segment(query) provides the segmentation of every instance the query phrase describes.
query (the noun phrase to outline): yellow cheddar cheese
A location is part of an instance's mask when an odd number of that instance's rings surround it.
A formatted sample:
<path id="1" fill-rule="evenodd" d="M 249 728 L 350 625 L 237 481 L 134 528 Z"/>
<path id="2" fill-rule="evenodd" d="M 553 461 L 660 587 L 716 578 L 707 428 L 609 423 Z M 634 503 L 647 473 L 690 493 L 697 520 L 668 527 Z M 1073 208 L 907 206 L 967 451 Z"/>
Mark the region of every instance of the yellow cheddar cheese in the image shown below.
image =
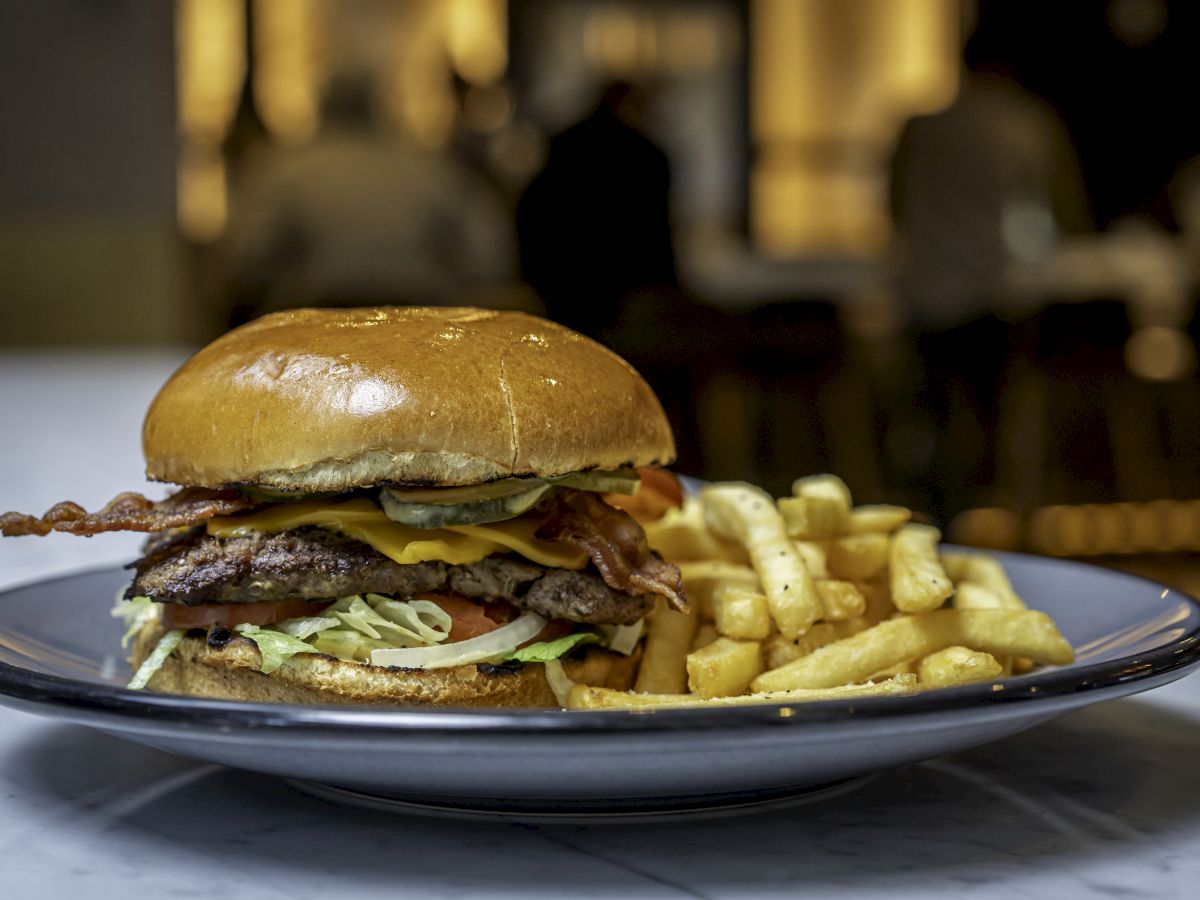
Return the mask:
<path id="1" fill-rule="evenodd" d="M 419 529 L 393 521 L 371 500 L 359 498 L 341 502 L 309 501 L 275 505 L 251 514 L 211 518 L 207 524 L 208 533 L 217 537 L 234 537 L 256 532 L 276 533 L 305 526 L 318 526 L 339 532 L 368 544 L 400 565 L 439 560 L 449 564 L 467 564 L 497 553 L 513 552 L 541 565 L 572 569 L 583 568 L 587 555 L 566 543 L 541 540 L 534 536 L 539 521 L 526 517 L 482 525 L 456 526 L 434 529 Z"/>

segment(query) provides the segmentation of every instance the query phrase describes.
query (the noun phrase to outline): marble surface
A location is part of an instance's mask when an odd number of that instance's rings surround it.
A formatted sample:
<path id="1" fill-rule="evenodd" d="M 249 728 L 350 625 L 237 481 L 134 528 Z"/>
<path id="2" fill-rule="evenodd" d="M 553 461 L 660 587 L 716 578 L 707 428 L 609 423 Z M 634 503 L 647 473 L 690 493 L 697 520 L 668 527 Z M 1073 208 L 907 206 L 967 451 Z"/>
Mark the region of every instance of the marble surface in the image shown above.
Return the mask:
<path id="1" fill-rule="evenodd" d="M 1091 708 L 998 743 L 881 775 L 851 793 L 793 809 L 720 820 L 658 824 L 584 826 L 463 823 L 362 811 L 317 800 L 278 780 L 189 761 L 92 731 L 0 708 L 0 897 L 137 896 L 242 897 L 730 897 L 763 896 L 882 897 L 1060 898 L 1081 896 L 1192 897 L 1200 880 L 1200 685 L 1195 676 L 1142 696 Z M 139 417 L 158 383 L 179 360 L 178 352 L 0 356 L 0 411 L 9 440 L 0 443 L 0 508 L 41 510 L 65 496 L 95 506 L 122 489 L 142 488 L 138 446 Z M 131 557 L 137 538 L 102 536 L 88 540 L 61 537 L 0 541 L 0 587 Z"/>

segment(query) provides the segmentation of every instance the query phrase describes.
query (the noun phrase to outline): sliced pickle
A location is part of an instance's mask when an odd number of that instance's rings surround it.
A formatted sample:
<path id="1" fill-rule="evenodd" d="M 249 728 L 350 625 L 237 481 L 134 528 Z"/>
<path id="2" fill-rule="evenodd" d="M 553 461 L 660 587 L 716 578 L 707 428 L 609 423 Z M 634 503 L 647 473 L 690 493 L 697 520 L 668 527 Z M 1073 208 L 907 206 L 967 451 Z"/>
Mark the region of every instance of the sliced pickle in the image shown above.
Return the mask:
<path id="1" fill-rule="evenodd" d="M 430 488 L 387 488 L 384 493 L 390 493 L 397 501 L 410 504 L 424 504 L 457 505 L 521 494 L 545 483 L 541 479 L 513 477 L 481 484 L 452 487 Z"/>
<path id="2" fill-rule="evenodd" d="M 382 490 L 380 496 L 381 505 L 387 516 L 393 520 L 416 528 L 429 529 L 453 525 L 475 525 L 501 521 L 513 518 L 533 507 L 554 485 L 547 482 L 535 482 L 533 487 L 528 487 L 528 480 L 525 492 L 456 504 L 438 503 L 413 503 L 403 499 L 390 489 Z"/>
<path id="3" fill-rule="evenodd" d="M 616 493 L 630 495 L 636 494 L 640 481 L 636 470 L 596 470 L 572 473 L 551 479 L 557 485 L 582 490 L 605 493 Z"/>

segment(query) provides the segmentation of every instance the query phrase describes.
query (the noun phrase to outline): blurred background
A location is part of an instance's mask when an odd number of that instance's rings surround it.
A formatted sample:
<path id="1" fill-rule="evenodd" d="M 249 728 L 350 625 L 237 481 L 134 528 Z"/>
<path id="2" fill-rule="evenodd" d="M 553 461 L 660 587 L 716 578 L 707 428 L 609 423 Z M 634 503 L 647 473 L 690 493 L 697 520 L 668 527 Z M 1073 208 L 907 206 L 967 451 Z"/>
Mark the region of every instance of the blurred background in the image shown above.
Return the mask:
<path id="1" fill-rule="evenodd" d="M 1200 125 L 1185 92 L 1200 43 L 1200 6 L 1178 0 L 1039 3 L 1025 0 L 333 0 L 46 0 L 0 7 L 0 371 L 11 416 L 45 373 L 124 373 L 142 363 L 159 379 L 188 349 L 264 312 L 305 305 L 470 304 L 537 311 L 599 339 L 630 359 L 656 387 L 677 431 L 681 472 L 710 479 L 751 479 L 781 494 L 800 473 L 838 472 L 861 502 L 898 502 L 921 510 L 959 543 L 1099 560 L 1200 590 L 1200 387 L 1196 378 L 1200 260 Z"/>

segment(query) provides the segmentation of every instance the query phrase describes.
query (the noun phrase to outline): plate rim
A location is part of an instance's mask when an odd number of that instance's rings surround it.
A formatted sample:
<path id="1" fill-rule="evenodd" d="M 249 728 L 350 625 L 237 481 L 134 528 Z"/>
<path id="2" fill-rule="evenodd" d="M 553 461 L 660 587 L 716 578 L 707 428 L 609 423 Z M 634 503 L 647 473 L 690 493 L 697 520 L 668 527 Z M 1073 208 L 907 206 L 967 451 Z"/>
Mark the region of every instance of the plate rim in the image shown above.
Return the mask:
<path id="1" fill-rule="evenodd" d="M 739 707 L 625 710 L 373 708 L 351 706 L 274 704 L 156 694 L 34 671 L 0 660 L 0 701 L 35 713 L 42 706 L 48 714 L 142 720 L 146 725 L 298 732 L 356 731 L 356 736 L 412 733 L 458 735 L 482 730 L 494 735 L 630 733 L 693 730 L 736 730 L 772 726 L 836 725 L 871 720 L 905 719 L 1020 703 L 1035 703 L 1084 694 L 1101 700 L 1098 694 L 1143 683 L 1146 689 L 1182 676 L 1200 665 L 1200 600 L 1186 592 L 1135 574 L 1072 560 L 1000 551 L 997 556 L 1088 569 L 1171 592 L 1189 606 L 1195 618 L 1192 628 L 1172 641 L 1143 653 L 1080 666 L 1054 667 L 1005 680 L 1004 690 L 993 690 L 991 682 L 929 691 L 898 697 L 871 697 L 798 703 L 766 703 Z M 8 594 L 73 579 L 112 574 L 124 568 L 108 564 L 14 585 L 0 591 L 0 605 Z"/>

